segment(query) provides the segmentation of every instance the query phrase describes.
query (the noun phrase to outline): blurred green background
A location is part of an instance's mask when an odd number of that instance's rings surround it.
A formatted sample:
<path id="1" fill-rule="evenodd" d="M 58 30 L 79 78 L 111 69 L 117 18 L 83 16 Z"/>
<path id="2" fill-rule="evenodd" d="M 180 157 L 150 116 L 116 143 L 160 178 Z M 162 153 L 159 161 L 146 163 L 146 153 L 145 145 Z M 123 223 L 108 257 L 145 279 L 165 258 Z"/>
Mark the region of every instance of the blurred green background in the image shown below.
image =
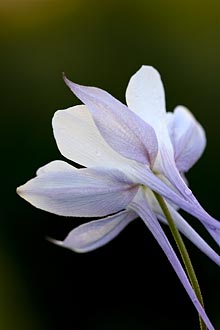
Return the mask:
<path id="1" fill-rule="evenodd" d="M 197 315 L 190 301 L 162 252 L 141 221 L 134 222 L 116 239 L 107 246 L 97 251 L 84 255 L 75 254 L 52 245 L 45 240 L 46 236 L 62 239 L 72 227 L 81 223 L 78 219 L 67 219 L 42 212 L 27 204 L 15 194 L 15 188 L 33 177 L 37 168 L 55 159 L 63 159 L 58 151 L 52 134 L 51 119 L 56 110 L 69 107 L 78 102 L 62 81 L 63 71 L 73 80 L 82 84 L 98 86 L 108 91 L 123 102 L 127 83 L 131 75 L 143 64 L 154 65 L 161 74 L 166 89 L 167 109 L 172 110 L 176 104 L 185 104 L 202 123 L 207 133 L 208 144 L 204 156 L 188 175 L 192 189 L 203 206 L 216 218 L 220 218 L 219 190 L 220 180 L 219 176 L 220 146 L 219 128 L 220 112 L 220 1 L 204 1 L 138 0 L 134 1 L 76 0 L 0 0 L 1 125 L 2 203 L 1 214 L 0 287 L 0 328 L 4 330 L 67 329 L 87 330 L 112 329 L 197 329 Z M 220 329 L 220 313 L 219 294 L 220 290 L 219 269 L 189 243 L 187 244 L 203 290 L 208 313 L 216 327 Z M 210 240 L 197 221 L 186 215 L 189 220 Z"/>

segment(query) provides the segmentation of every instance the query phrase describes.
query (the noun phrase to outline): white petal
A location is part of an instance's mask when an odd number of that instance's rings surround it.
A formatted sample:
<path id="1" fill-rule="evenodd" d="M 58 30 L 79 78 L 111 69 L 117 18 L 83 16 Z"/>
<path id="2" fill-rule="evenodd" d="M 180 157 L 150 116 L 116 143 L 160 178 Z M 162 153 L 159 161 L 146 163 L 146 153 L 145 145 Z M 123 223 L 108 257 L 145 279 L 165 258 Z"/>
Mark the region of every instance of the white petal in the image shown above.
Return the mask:
<path id="1" fill-rule="evenodd" d="M 123 211 L 117 214 L 101 219 L 92 221 L 85 224 L 81 225 L 70 232 L 64 241 L 60 241 L 52 240 L 54 243 L 77 252 L 86 252 L 91 251 L 100 247 L 106 244 L 111 240 L 117 236 L 129 223 L 137 217 L 136 213 L 129 211 Z"/>
<path id="2" fill-rule="evenodd" d="M 142 119 L 153 127 L 155 131 L 157 137 L 158 143 L 158 153 L 154 165 L 154 169 L 157 171 L 161 171 L 161 158 L 160 154 L 164 145 L 171 155 L 173 154 L 173 149 L 167 129 L 167 120 L 165 104 L 165 99 L 164 88 L 161 80 L 160 75 L 157 70 L 150 66 L 142 66 L 131 78 L 128 85 L 126 92 L 126 100 L 129 108 L 134 112 L 139 115 Z"/>
<path id="3" fill-rule="evenodd" d="M 174 114 L 168 113 L 168 128 L 174 149 L 174 154 L 177 167 L 179 171 L 185 172 L 189 170 L 195 163 L 199 159 L 203 152 L 206 145 L 206 139 L 204 130 L 189 111 L 189 110 L 182 106 L 175 107 Z"/>
<path id="4" fill-rule="evenodd" d="M 77 169 L 64 162 L 60 163 L 55 161 L 40 169 L 37 177 L 29 181 L 17 190 L 18 194 L 36 207 L 55 214 L 67 216 L 80 216 L 84 217 L 103 216 L 120 211 L 125 208 L 136 193 L 138 188 L 121 172 L 117 170 L 91 169 Z"/>
<path id="5" fill-rule="evenodd" d="M 77 163 L 87 167 L 101 166 L 106 167 L 114 167 L 118 168 L 126 165 L 129 161 L 112 149 L 105 141 L 99 132 L 93 121 L 92 117 L 85 105 L 81 105 L 62 110 L 57 111 L 54 116 L 52 122 L 55 138 L 59 149 L 63 156 Z"/>
<path id="6" fill-rule="evenodd" d="M 165 98 L 163 85 L 159 74 L 157 70 L 150 66 L 142 66 L 131 78 L 128 85 L 126 92 L 126 99 L 128 107 L 134 112 L 140 116 L 143 120 L 151 125 L 155 128 L 165 116 Z"/>

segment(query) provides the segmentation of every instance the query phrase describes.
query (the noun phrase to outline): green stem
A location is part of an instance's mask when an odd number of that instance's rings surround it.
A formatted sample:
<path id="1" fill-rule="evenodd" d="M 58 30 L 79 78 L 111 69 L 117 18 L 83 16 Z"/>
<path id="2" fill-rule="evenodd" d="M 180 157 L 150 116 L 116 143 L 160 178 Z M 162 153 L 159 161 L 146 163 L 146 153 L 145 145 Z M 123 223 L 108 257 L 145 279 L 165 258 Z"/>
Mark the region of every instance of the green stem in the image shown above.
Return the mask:
<path id="1" fill-rule="evenodd" d="M 204 304 L 201 292 L 197 278 L 187 250 L 181 236 L 176 226 L 168 208 L 164 200 L 160 195 L 155 192 L 154 193 L 154 194 L 166 218 L 172 234 L 176 243 L 186 269 L 189 278 L 192 286 L 197 297 L 199 301 L 203 307 L 204 309 Z M 206 330 L 206 327 L 202 319 L 199 314 L 199 318 L 200 328 L 202 330 Z"/>

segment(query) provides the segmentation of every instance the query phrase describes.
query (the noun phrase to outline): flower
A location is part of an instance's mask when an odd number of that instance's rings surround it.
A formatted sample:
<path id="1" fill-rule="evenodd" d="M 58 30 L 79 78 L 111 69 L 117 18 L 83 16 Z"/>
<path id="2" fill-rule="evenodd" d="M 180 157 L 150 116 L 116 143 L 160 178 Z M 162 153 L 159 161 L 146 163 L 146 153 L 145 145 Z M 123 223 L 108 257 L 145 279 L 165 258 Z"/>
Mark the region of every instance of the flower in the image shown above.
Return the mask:
<path id="1" fill-rule="evenodd" d="M 197 298 L 181 265 L 158 220 L 167 223 L 153 192 L 160 194 L 165 200 L 178 229 L 201 250 L 220 266 L 220 257 L 177 212 L 181 208 L 198 218 L 218 244 L 220 244 L 220 223 L 209 215 L 198 202 L 187 185 L 184 173 L 188 171 L 200 157 L 206 145 L 205 131 L 188 110 L 182 106 L 176 107 L 173 113 L 166 113 L 164 90 L 159 74 L 154 68 L 147 66 L 142 66 L 140 70 L 131 78 L 126 91 L 127 106 L 123 104 L 106 92 L 98 88 L 82 86 L 74 83 L 64 77 L 66 83 L 70 89 L 84 104 L 56 112 L 52 121 L 55 138 L 60 152 L 67 158 L 85 167 L 78 169 L 63 161 L 54 161 L 39 169 L 35 178 L 18 188 L 18 194 L 36 207 L 62 216 L 93 217 L 105 217 L 100 219 L 86 223 L 72 230 L 64 240 L 54 242 L 64 247 L 80 252 L 90 251 L 105 244 L 116 236 L 128 224 L 137 217 L 141 217 L 160 245 L 173 267 L 199 313 L 209 329 L 214 329 Z"/>

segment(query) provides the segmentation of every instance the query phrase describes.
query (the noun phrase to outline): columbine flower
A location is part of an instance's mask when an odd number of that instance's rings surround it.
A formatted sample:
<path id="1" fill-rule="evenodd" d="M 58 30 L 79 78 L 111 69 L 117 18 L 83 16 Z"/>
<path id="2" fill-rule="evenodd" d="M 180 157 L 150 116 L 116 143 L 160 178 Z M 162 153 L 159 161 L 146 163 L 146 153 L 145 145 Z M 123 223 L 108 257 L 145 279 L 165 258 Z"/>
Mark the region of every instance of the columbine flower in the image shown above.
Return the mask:
<path id="1" fill-rule="evenodd" d="M 177 211 L 181 208 L 199 219 L 217 243 L 220 244 L 220 222 L 214 219 L 203 209 L 187 186 L 184 174 L 191 168 L 201 155 L 205 147 L 206 141 L 204 130 L 187 109 L 182 106 L 178 106 L 173 113 L 166 113 L 164 90 L 158 72 L 151 67 L 143 66 L 130 80 L 126 93 L 127 107 L 102 89 L 82 86 L 75 84 L 64 77 L 66 83 L 74 94 L 85 104 L 56 112 L 53 119 L 53 128 L 56 141 L 61 153 L 67 158 L 85 167 L 78 169 L 62 161 L 54 161 L 41 168 L 37 172 L 37 177 L 18 188 L 18 194 L 38 208 L 63 216 L 88 217 L 105 217 L 100 219 L 86 223 L 71 231 L 63 241 L 54 242 L 75 251 L 82 252 L 90 251 L 103 245 L 112 239 L 130 222 L 140 216 L 159 243 L 189 295 L 193 303 L 209 329 L 214 329 L 199 302 L 183 269 L 158 220 L 167 222 L 153 192 L 160 194 L 166 201 L 170 212 L 179 230 L 216 263 L 220 266 L 220 258 L 183 218 Z"/>

